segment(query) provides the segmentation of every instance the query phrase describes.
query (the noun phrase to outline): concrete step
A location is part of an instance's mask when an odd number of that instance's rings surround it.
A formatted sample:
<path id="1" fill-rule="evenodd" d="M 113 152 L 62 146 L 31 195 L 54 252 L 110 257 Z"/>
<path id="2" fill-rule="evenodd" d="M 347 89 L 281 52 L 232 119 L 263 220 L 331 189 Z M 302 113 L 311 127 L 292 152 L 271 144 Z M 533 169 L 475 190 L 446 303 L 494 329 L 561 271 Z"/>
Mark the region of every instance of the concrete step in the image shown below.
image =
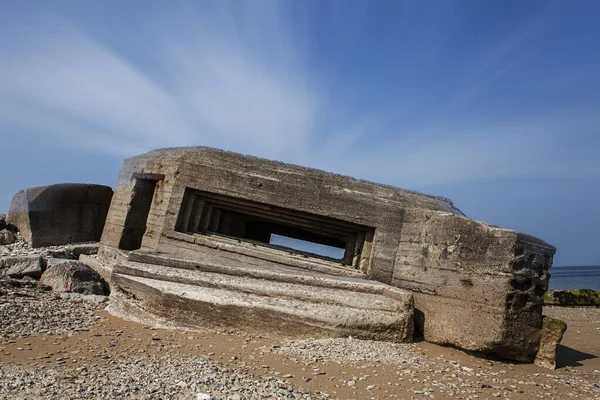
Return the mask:
<path id="1" fill-rule="evenodd" d="M 173 281 L 175 272 L 183 275 L 183 271 L 167 267 L 170 271 L 157 271 L 149 277 L 139 275 L 147 274 L 152 265 L 142 268 L 138 265 L 127 265 L 113 271 L 112 280 L 134 305 L 160 318 L 176 322 L 186 328 L 230 330 L 253 335 L 295 337 L 342 337 L 351 335 L 358 338 L 399 342 L 412 341 L 413 329 L 413 316 L 412 297 L 405 296 L 404 301 L 386 298 L 381 295 L 363 294 L 362 301 L 374 300 L 369 308 L 366 303 L 361 307 L 352 298 L 352 291 L 341 290 L 351 297 L 345 300 L 337 293 L 326 294 L 327 288 L 321 286 L 318 293 L 309 294 L 306 290 L 308 286 L 301 290 L 295 287 L 275 284 L 264 280 L 265 288 L 258 287 L 259 282 L 244 282 L 238 277 L 211 276 L 195 277 L 186 276 L 181 279 L 187 283 Z M 287 287 L 295 291 L 294 296 L 279 295 Z M 207 282 L 224 286 L 206 286 Z M 319 294 L 325 297 L 320 299 Z"/>
<path id="2" fill-rule="evenodd" d="M 250 264 L 227 259 L 194 258 L 193 260 L 160 253 L 140 251 L 128 253 L 128 259 L 138 264 L 148 264 L 179 269 L 218 273 L 228 275 L 307 285 L 335 289 L 344 289 L 354 292 L 380 294 L 393 298 L 398 297 L 403 298 L 411 295 L 407 292 L 377 281 L 367 279 L 363 274 L 359 277 L 338 276 L 320 272 L 307 270 L 264 261 L 256 264 Z"/>
<path id="3" fill-rule="evenodd" d="M 232 330 L 256 335 L 298 337 L 334 337 L 351 335 L 360 338 L 401 342 L 412 341 L 414 312 L 412 294 L 385 284 L 363 278 L 333 275 L 267 262 L 248 264 L 235 259 L 212 259 L 208 257 L 188 259 L 152 252 L 137 251 L 129 253 L 128 260 L 118 261 L 112 271 L 111 280 L 137 308 L 165 320 L 171 320 L 184 327 L 203 329 Z"/>
<path id="4" fill-rule="evenodd" d="M 371 282 L 355 280 L 351 286 L 346 282 L 342 285 L 324 285 L 330 281 L 319 281 L 320 285 L 315 286 L 305 280 L 297 283 L 290 274 L 279 274 L 274 271 L 263 271 L 260 277 L 243 275 L 227 274 L 199 269 L 185 269 L 134 262 L 125 262 L 114 267 L 114 273 L 124 275 L 133 276 L 210 288 L 218 288 L 235 292 L 253 294 L 269 298 L 283 298 L 301 301 L 343 306 L 350 308 L 369 310 L 392 311 L 402 311 L 405 307 L 405 303 L 410 302 L 412 296 L 408 293 L 397 290 L 396 297 L 386 296 L 392 290 L 373 290 L 384 289 L 380 286 L 371 287 Z M 330 280 L 335 283 L 335 279 Z"/>

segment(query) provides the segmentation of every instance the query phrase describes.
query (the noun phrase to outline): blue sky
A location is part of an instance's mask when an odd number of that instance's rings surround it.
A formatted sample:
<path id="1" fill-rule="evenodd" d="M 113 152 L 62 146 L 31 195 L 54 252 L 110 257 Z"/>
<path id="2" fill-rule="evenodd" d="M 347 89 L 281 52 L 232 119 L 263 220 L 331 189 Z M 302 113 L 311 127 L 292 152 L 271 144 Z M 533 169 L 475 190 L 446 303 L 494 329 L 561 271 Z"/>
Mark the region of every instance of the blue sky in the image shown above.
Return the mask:
<path id="1" fill-rule="evenodd" d="M 593 1 L 321 1 L 182 2 L 174 1 L 77 1 L 28 2 L 0 1 L 0 134 L 2 146 L 2 183 L 0 187 L 0 212 L 8 212 L 11 196 L 20 188 L 59 182 L 87 182 L 114 185 L 122 159 L 160 146 L 206 145 L 319 168 L 451 198 L 469 217 L 539 236 L 558 248 L 555 265 L 600 264 L 600 24 L 600 3 Z"/>

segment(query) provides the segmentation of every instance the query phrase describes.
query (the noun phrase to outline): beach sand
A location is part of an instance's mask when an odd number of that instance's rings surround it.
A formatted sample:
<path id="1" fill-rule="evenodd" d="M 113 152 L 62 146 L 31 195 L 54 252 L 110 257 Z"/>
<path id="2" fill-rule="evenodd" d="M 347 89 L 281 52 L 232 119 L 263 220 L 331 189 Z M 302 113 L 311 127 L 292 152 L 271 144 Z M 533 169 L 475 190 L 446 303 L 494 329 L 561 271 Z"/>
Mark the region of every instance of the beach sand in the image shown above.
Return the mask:
<path id="1" fill-rule="evenodd" d="M 565 320 L 569 326 L 558 353 L 558 370 L 546 370 L 531 364 L 515 363 L 422 342 L 398 345 L 352 339 L 335 339 L 298 341 L 155 329 L 114 317 L 102 309 L 106 304 L 96 305 L 64 298 L 33 288 L 5 289 L 0 298 L 2 317 L 0 352 L 0 398 L 158 398 L 197 399 L 198 394 L 230 399 L 278 398 L 403 399 L 491 399 L 495 398 L 600 399 L 600 308 L 545 308 L 544 313 Z M 26 338 L 28 329 L 38 333 Z"/>

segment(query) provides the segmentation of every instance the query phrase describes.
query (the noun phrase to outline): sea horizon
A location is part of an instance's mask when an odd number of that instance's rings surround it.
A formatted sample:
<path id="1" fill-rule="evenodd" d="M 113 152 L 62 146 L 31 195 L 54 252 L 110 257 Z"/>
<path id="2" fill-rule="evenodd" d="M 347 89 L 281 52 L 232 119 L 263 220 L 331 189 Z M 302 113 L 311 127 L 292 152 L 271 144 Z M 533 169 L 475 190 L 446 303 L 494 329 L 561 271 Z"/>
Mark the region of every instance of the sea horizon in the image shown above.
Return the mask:
<path id="1" fill-rule="evenodd" d="M 549 271 L 551 276 L 549 285 L 549 289 L 554 290 L 594 289 L 595 290 L 600 290 L 600 265 L 574 265 L 570 266 L 552 266 Z"/>
<path id="2" fill-rule="evenodd" d="M 599 265 L 554 265 L 550 268 L 581 268 L 596 267 L 600 267 L 600 263 Z"/>

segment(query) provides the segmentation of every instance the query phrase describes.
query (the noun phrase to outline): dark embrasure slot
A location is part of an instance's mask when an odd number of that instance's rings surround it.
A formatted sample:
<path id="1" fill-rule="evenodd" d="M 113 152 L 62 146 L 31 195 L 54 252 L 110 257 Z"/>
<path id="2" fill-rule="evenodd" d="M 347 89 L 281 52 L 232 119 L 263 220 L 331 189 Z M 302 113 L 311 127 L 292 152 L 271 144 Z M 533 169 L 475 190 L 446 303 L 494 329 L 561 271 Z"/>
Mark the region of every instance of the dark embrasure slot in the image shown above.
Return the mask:
<path id="1" fill-rule="evenodd" d="M 253 242 L 267 246 L 339 263 L 361 269 L 368 264 L 374 229 L 337 219 L 232 197 L 205 192 L 187 188 L 184 196 L 175 230 L 183 233 L 200 234 L 216 234 Z"/>
<path id="2" fill-rule="evenodd" d="M 141 247 L 143 237 L 146 231 L 147 225 L 147 221 L 152 203 L 154 194 L 156 188 L 157 180 L 137 178 L 133 189 L 133 195 L 128 210 L 123 230 L 119 244 L 119 248 L 125 250 L 135 250 Z"/>

